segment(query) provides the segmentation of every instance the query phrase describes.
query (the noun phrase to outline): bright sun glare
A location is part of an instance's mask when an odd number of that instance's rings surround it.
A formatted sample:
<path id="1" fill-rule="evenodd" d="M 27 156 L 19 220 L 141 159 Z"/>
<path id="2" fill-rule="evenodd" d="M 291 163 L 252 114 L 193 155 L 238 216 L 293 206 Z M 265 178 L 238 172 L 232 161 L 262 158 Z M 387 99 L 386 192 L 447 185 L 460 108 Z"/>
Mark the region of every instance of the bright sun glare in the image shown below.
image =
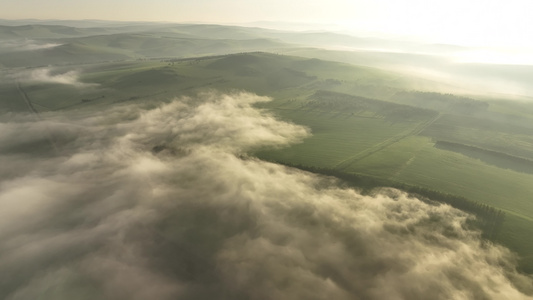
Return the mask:
<path id="1" fill-rule="evenodd" d="M 473 62 L 497 64 L 533 64 L 533 19 L 529 17 L 533 8 L 533 1 L 520 1 L 516 0 L 504 1 L 457 1 L 457 0 L 433 2 L 413 0 L 408 3 L 401 1 L 379 0 L 368 6 L 365 14 L 360 17 L 349 20 L 341 20 L 337 23 L 350 31 L 360 34 L 366 29 L 367 33 L 440 44 L 449 44 L 469 47 L 468 49 L 452 54 L 452 60 L 458 62 Z"/>

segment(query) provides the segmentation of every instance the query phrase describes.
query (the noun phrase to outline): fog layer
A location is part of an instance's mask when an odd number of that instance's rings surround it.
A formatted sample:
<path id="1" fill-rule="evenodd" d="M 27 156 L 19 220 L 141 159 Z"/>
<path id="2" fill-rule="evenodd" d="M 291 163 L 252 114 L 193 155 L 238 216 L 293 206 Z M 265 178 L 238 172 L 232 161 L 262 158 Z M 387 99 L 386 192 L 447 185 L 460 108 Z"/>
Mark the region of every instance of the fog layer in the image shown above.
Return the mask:
<path id="1" fill-rule="evenodd" d="M 31 116 L 3 115 L 0 119 L 0 294 L 7 299 L 530 299 L 522 293 L 531 291 L 528 279 L 514 271 L 513 257 L 506 249 L 481 241 L 478 232 L 465 230 L 465 222 L 470 216 L 447 205 L 430 205 L 396 190 L 384 190 L 372 196 L 364 196 L 353 190 L 340 187 L 333 180 L 251 158 L 245 154 L 259 147 L 277 147 L 300 141 L 310 133 L 305 128 L 280 121 L 251 105 L 268 99 L 244 93 L 229 95 L 207 94 L 181 99 L 149 109 L 132 106 L 120 106 L 95 116 L 72 112 L 68 118 L 43 114 L 38 122 Z"/>
<path id="2" fill-rule="evenodd" d="M 27 39 L 22 40 L 2 40 L 2 43 L 0 45 L 0 53 L 9 52 L 31 51 L 36 50 L 52 48 L 62 45 L 61 44 L 51 43 L 44 43 L 33 40 Z"/>
<path id="3" fill-rule="evenodd" d="M 98 84 L 90 83 L 84 83 L 79 80 L 79 71 L 74 70 L 66 71 L 61 71 L 55 70 L 49 66 L 44 68 L 38 68 L 30 70 L 17 71 L 13 72 L 8 72 L 7 79 L 16 80 L 20 82 L 39 83 L 45 83 L 56 84 L 69 85 L 80 88 L 95 86 Z"/>

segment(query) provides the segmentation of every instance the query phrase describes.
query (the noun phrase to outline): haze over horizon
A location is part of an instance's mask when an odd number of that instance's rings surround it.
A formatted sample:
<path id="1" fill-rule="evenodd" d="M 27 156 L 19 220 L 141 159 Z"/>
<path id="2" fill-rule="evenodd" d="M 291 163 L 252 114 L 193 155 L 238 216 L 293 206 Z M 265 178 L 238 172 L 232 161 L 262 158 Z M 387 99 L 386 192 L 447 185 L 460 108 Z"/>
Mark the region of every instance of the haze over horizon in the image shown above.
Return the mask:
<path id="1" fill-rule="evenodd" d="M 37 0 L 11 1 L 1 0 L 4 9 L 0 13 L 0 18 L 9 19 L 92 19 L 126 21 L 189 22 L 222 23 L 231 24 L 265 21 L 320 24 L 325 27 L 342 29 L 360 33 L 384 34 L 423 39 L 435 42 L 475 46 L 531 47 L 533 43 L 528 37 L 533 36 L 533 22 L 529 13 L 533 7 L 533 2 L 520 0 L 500 1 L 433 1 L 409 0 L 400 2 L 391 0 L 365 1 L 360 0 L 352 1 L 339 0 L 307 2 L 299 1 L 260 1 L 199 0 L 194 2 L 158 0 L 148 2 L 139 0 L 129 1 L 126 6 L 123 1 L 81 0 L 74 3 L 55 0 L 48 1 L 43 8 Z M 38 10 L 33 8 L 39 6 Z"/>

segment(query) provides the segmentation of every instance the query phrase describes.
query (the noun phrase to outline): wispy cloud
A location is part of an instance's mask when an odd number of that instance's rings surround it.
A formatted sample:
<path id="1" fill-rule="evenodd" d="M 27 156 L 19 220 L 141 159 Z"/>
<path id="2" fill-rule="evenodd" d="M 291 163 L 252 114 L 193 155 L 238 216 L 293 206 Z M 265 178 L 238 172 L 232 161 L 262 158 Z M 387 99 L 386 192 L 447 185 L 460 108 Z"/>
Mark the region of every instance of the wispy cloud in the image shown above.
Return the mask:
<path id="1" fill-rule="evenodd" d="M 25 82 L 39 82 L 69 85 L 81 88 L 94 86 L 97 84 L 85 83 L 79 81 L 79 76 L 80 72 L 76 70 L 73 70 L 65 72 L 61 72 L 49 67 L 46 68 L 41 68 L 30 70 L 21 71 L 15 72 L 11 72 L 8 76 L 9 78 L 14 79 Z"/>
<path id="2" fill-rule="evenodd" d="M 0 44 L 0 52 L 11 52 L 26 51 L 30 51 L 44 49 L 53 48 L 61 45 L 62 44 L 54 43 L 40 42 L 33 40 L 27 39 L 22 40 L 3 40 Z"/>
<path id="3" fill-rule="evenodd" d="M 0 117 L 0 225 L 0 292 L 7 299 L 78 299 L 523 299 L 529 299 L 523 292 L 532 292 L 530 282 L 514 270 L 513 258 L 507 249 L 481 241 L 478 232 L 465 230 L 465 222 L 470 216 L 447 205 L 430 205 L 396 190 L 377 191 L 374 196 L 364 196 L 353 190 L 339 187 L 334 180 L 247 157 L 246 153 L 257 147 L 278 147 L 300 141 L 310 133 L 305 128 L 280 121 L 251 105 L 268 99 L 241 92 L 233 95 L 205 94 L 144 110 L 131 106 L 116 107 L 96 116 L 71 115 L 67 118 L 44 114 L 41 121 L 11 115 Z M 50 141 L 41 139 L 43 127 L 49 131 Z"/>

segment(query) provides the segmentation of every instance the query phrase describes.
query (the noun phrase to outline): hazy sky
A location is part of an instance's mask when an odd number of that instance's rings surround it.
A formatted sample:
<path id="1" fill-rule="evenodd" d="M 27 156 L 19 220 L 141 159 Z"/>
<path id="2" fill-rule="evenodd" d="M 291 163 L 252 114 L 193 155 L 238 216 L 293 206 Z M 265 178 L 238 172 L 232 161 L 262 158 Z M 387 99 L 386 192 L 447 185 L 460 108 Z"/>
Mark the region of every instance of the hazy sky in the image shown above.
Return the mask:
<path id="1" fill-rule="evenodd" d="M 0 0 L 0 18 L 14 19 L 27 18 L 52 19 L 86 19 L 168 21 L 178 22 L 191 21 L 218 23 L 236 23 L 258 21 L 278 21 L 332 23 L 341 25 L 358 31 L 383 32 L 406 35 L 416 35 L 447 42 L 475 44 L 505 44 L 521 45 L 530 44 L 533 33 L 533 18 L 530 18 L 533 7 L 533 1 L 523 0 L 508 0 L 504 1 L 476 0 L 402 0 L 330 0 L 326 1 L 280 0 L 198 0 L 191 1 L 175 0 L 79 0 L 75 1 L 59 0 Z"/>

